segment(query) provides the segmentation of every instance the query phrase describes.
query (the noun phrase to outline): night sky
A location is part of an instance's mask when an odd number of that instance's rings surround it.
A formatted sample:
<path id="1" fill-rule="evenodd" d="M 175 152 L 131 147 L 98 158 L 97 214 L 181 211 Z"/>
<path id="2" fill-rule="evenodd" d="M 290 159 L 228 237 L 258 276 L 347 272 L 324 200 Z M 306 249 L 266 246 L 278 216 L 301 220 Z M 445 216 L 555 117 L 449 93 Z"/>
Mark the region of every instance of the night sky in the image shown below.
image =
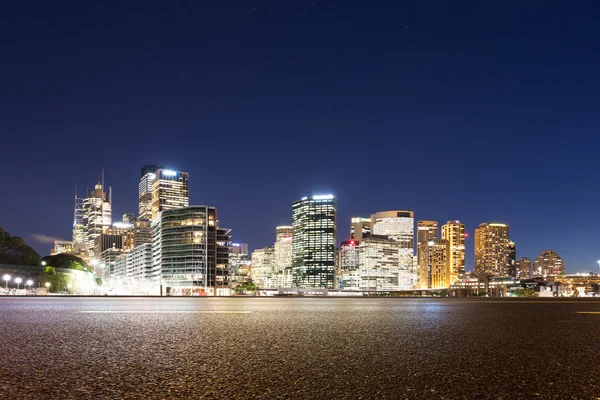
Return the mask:
<path id="1" fill-rule="evenodd" d="M 414 209 L 417 219 L 463 220 L 469 233 L 467 269 L 473 269 L 473 230 L 480 222 L 503 222 L 511 225 L 511 238 L 517 243 L 517 257 L 535 258 L 542 249 L 555 249 L 565 260 L 568 272 L 596 270 L 600 256 L 597 207 L 600 200 L 598 154 L 600 67 L 600 6 L 594 1 L 414 1 L 410 2 L 318 1 L 27 1 L 6 3 L 0 15 L 1 56 L 0 159 L 1 163 L 0 226 L 47 254 L 51 245 L 41 237 L 71 239 L 74 185 L 78 185 L 80 196 L 91 190 L 104 166 L 106 184 L 113 188 L 113 220 L 125 212 L 137 212 L 137 190 L 141 165 L 157 163 L 190 173 L 190 203 L 217 206 L 221 225 L 233 229 L 234 241 L 250 243 L 250 249 L 272 245 L 278 224 L 291 224 L 291 203 L 305 195 L 332 192 L 338 199 L 338 240 L 349 236 L 349 218 L 388 209 Z"/>

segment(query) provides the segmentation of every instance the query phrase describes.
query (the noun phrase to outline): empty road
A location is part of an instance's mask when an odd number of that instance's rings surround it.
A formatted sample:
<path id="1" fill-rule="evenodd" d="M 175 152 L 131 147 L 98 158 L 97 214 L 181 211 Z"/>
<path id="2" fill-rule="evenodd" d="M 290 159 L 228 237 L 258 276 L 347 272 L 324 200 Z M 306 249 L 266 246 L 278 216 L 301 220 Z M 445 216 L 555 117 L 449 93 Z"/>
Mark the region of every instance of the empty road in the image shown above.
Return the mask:
<path id="1" fill-rule="evenodd" d="M 0 297 L 0 399 L 166 399 L 170 398 L 245 399 L 600 399 L 600 302 L 591 300 L 503 300 L 262 298 L 33 298 Z"/>

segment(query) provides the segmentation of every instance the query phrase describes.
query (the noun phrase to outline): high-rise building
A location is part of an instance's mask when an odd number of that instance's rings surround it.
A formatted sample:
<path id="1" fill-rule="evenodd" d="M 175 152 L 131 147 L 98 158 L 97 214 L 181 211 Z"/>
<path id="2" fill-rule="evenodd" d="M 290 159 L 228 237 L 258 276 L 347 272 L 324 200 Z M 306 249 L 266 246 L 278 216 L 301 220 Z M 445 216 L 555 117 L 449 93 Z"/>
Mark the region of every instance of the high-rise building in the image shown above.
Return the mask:
<path id="1" fill-rule="evenodd" d="M 231 251 L 229 255 L 229 263 L 230 279 L 232 282 L 243 283 L 250 279 L 251 264 L 248 252 L 248 243 L 232 243 Z"/>
<path id="2" fill-rule="evenodd" d="M 382 211 L 371 215 L 372 231 L 372 235 L 379 236 L 383 236 L 395 241 L 399 257 L 398 261 L 400 270 L 399 277 L 399 290 L 409 290 L 414 289 L 418 281 L 418 272 L 415 267 L 414 256 L 414 212 L 406 210 Z M 361 242 L 361 246 L 365 243 Z"/>
<path id="3" fill-rule="evenodd" d="M 463 278 L 465 273 L 465 240 L 466 236 L 465 229 L 465 225 L 456 220 L 457 221 L 449 221 L 442 226 L 442 239 L 447 240 L 451 250 L 451 263 L 450 267 L 451 283 L 453 283 Z"/>
<path id="4" fill-rule="evenodd" d="M 360 241 L 367 237 L 371 234 L 371 218 L 356 217 L 352 217 L 351 220 L 350 235 L 350 239 Z"/>
<path id="5" fill-rule="evenodd" d="M 285 238 L 292 238 L 293 236 L 293 227 L 291 226 L 277 226 L 276 229 L 276 242 L 277 242 Z"/>
<path id="6" fill-rule="evenodd" d="M 122 236 L 122 249 L 126 251 L 135 248 L 135 234 L 134 225 L 126 222 L 115 222 L 109 227 L 104 230 L 104 234 L 109 235 L 118 235 Z"/>
<path id="7" fill-rule="evenodd" d="M 334 281 L 336 250 L 336 201 L 332 195 L 316 195 L 311 197 L 305 197 L 293 203 L 292 209 L 293 213 L 293 224 L 292 265 L 294 284 L 298 287 L 334 289 Z"/>
<path id="8" fill-rule="evenodd" d="M 362 290 L 377 291 L 396 291 L 406 289 L 407 285 L 405 269 L 402 264 L 404 256 L 399 249 L 397 241 L 384 236 L 371 235 L 360 242 L 358 259 L 359 265 L 357 271 L 349 270 L 343 272 L 342 275 L 348 277 L 349 279 L 342 278 L 343 282 L 340 286 L 344 288 L 350 289 L 354 288 L 353 281 L 358 283 L 358 289 Z"/>
<path id="9" fill-rule="evenodd" d="M 565 264 L 562 258 L 553 250 L 543 250 L 534 262 L 534 276 L 543 277 L 560 275 L 564 275 Z"/>
<path id="10" fill-rule="evenodd" d="M 119 234 L 102 233 L 95 238 L 94 257 L 99 258 L 101 257 L 101 253 L 108 249 L 113 249 L 117 250 L 122 251 L 124 250 L 123 241 L 123 235 Z"/>
<path id="11" fill-rule="evenodd" d="M 499 277 L 508 276 L 510 271 L 509 225 L 497 223 L 482 223 L 475 231 L 475 273 L 479 275 L 486 275 Z"/>
<path id="12" fill-rule="evenodd" d="M 72 248 L 73 252 L 80 256 L 89 257 L 89 252 L 87 246 L 87 231 L 86 227 L 83 222 L 83 218 L 84 214 L 83 209 L 83 203 L 84 199 L 80 197 L 75 192 L 74 205 L 74 219 L 73 223 L 72 244 Z"/>
<path id="13" fill-rule="evenodd" d="M 252 261 L 251 274 L 252 281 L 260 288 L 272 288 L 273 286 L 272 279 L 275 268 L 275 252 L 274 247 L 267 247 L 255 250 L 252 254 L 251 261 Z"/>
<path id="14" fill-rule="evenodd" d="M 219 285 L 219 279 L 226 279 L 219 271 L 220 268 L 224 270 L 228 269 L 228 260 L 230 240 L 230 230 L 219 230 L 216 208 L 205 206 L 189 206 L 175 209 L 161 211 L 152 223 L 152 233 L 153 269 L 159 272 L 165 292 L 172 295 L 221 295 L 229 293 L 229 288 Z"/>
<path id="15" fill-rule="evenodd" d="M 508 243 L 508 252 L 509 272 L 509 276 L 515 278 L 517 277 L 518 272 L 516 254 L 516 247 L 515 243 L 511 241 L 511 242 Z"/>
<path id="16" fill-rule="evenodd" d="M 152 242 L 152 235 L 151 222 L 148 220 L 141 220 L 139 219 L 134 222 L 133 227 L 133 235 L 134 247 L 137 247 L 143 244 Z"/>
<path id="17" fill-rule="evenodd" d="M 417 222 L 417 246 L 423 243 L 427 243 L 430 241 L 435 240 L 439 238 L 438 227 L 438 221 L 429 221 L 423 220 Z"/>
<path id="18" fill-rule="evenodd" d="M 95 239 L 106 229 L 111 226 L 111 202 L 106 196 L 101 183 L 98 183 L 90 194 L 88 198 L 83 199 L 82 206 L 83 215 L 82 218 L 83 227 L 86 234 L 86 244 L 89 257 L 93 257 L 95 248 Z"/>
<path id="19" fill-rule="evenodd" d="M 158 169 L 152 182 L 152 220 L 156 219 L 159 213 L 163 211 L 177 209 L 189 206 L 189 190 L 188 173 L 166 169 Z"/>
<path id="20" fill-rule="evenodd" d="M 533 264 L 532 262 L 529 258 L 523 257 L 518 261 L 518 278 L 521 279 L 529 279 L 533 277 Z"/>
<path id="21" fill-rule="evenodd" d="M 360 242 L 352 239 L 352 240 L 342 242 L 339 252 L 339 268 L 340 272 L 351 270 L 355 270 L 359 268 L 359 256 Z"/>
<path id="22" fill-rule="evenodd" d="M 450 288 L 452 281 L 451 269 L 452 261 L 452 248 L 447 240 L 437 238 L 419 244 L 419 263 L 420 279 L 419 281 L 421 289 L 435 289 Z"/>
<path id="23" fill-rule="evenodd" d="M 138 219 L 148 221 L 152 219 L 152 185 L 156 175 L 156 171 L 162 168 L 162 166 L 154 165 L 144 165 L 141 169 L 141 176 L 139 184 L 138 211 Z"/>

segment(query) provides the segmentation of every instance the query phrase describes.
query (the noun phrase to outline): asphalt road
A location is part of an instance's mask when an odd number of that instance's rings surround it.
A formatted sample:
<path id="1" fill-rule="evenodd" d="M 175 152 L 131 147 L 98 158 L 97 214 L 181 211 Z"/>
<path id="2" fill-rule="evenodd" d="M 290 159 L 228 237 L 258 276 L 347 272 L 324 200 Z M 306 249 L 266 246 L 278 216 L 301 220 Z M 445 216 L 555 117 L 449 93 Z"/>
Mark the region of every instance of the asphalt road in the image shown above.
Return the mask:
<path id="1" fill-rule="evenodd" d="M 527 301 L 394 299 L 190 298 L 28 298 L 0 297 L 0 399 L 163 399 L 167 398 L 206 399 L 528 399 L 600 399 L 600 302 L 547 300 Z"/>

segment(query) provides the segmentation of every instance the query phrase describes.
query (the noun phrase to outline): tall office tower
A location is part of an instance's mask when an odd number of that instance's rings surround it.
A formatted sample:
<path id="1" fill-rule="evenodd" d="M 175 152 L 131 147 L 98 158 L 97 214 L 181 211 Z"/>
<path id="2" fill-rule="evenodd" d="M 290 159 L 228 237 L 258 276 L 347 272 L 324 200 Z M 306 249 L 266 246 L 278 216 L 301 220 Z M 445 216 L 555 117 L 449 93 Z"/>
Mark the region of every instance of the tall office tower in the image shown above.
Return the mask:
<path id="1" fill-rule="evenodd" d="M 442 226 L 442 239 L 447 240 L 451 249 L 451 263 L 450 268 L 451 280 L 451 284 L 463 278 L 465 273 L 465 240 L 466 236 L 465 231 L 465 225 L 456 220 L 457 221 L 449 221 Z"/>
<path id="2" fill-rule="evenodd" d="M 510 267 L 509 254 L 510 254 L 509 241 L 509 226 L 505 224 L 493 223 L 482 223 L 475 231 L 475 273 L 479 275 L 487 275 L 501 277 L 508 276 Z"/>
<path id="3" fill-rule="evenodd" d="M 359 263 L 358 271 L 347 270 L 342 273 L 351 277 L 358 273 L 359 281 L 359 289 L 364 290 L 386 291 L 389 290 L 395 291 L 405 289 L 407 284 L 405 277 L 405 272 L 402 259 L 406 256 L 399 250 L 398 241 L 384 236 L 372 235 L 360 242 L 358 259 Z M 344 287 L 350 287 L 353 285 L 344 284 Z"/>
<path id="4" fill-rule="evenodd" d="M 400 270 L 399 279 L 399 286 L 400 290 L 410 290 L 416 287 L 419 278 L 418 271 L 415 267 L 414 258 L 414 212 L 405 210 L 394 210 L 381 212 L 371 215 L 372 227 L 372 235 L 379 236 L 384 236 L 395 241 L 399 256 L 399 266 Z"/>
<path id="5" fill-rule="evenodd" d="M 152 184 L 156 176 L 156 171 L 162 168 L 162 166 L 154 165 L 144 165 L 141 169 L 141 176 L 139 184 L 138 219 L 143 220 L 152 220 Z"/>
<path id="6" fill-rule="evenodd" d="M 436 289 L 449 288 L 452 282 L 451 266 L 452 264 L 452 248 L 447 240 L 443 239 L 433 239 L 427 242 L 420 243 L 418 252 L 419 256 L 420 286 L 421 289 Z"/>
<path id="7" fill-rule="evenodd" d="M 232 243 L 232 245 L 228 260 L 230 273 L 230 278 L 232 282 L 237 282 L 242 283 L 250 279 L 250 268 L 251 264 L 248 252 L 248 244 L 244 243 Z"/>
<path id="8" fill-rule="evenodd" d="M 109 227 L 104 229 L 103 235 L 120 236 L 122 237 L 122 244 L 121 248 L 126 251 L 131 250 L 135 247 L 135 234 L 134 225 L 124 222 L 115 222 Z"/>
<path id="9" fill-rule="evenodd" d="M 158 169 L 152 182 L 152 220 L 156 219 L 161 211 L 170 210 L 186 207 L 189 205 L 189 190 L 188 173 L 164 169 Z"/>
<path id="10" fill-rule="evenodd" d="M 269 288 L 273 287 L 272 278 L 274 272 L 275 256 L 275 251 L 273 247 L 266 247 L 264 248 L 255 250 L 252 254 L 251 259 L 252 264 L 251 269 L 251 280 L 260 288 Z"/>
<path id="11" fill-rule="evenodd" d="M 417 246 L 423 243 L 427 243 L 430 241 L 435 240 L 439 238 L 438 227 L 438 221 L 417 221 Z"/>
<path id="12" fill-rule="evenodd" d="M 82 221 L 87 238 L 86 243 L 89 257 L 93 257 L 95 248 L 95 239 L 107 228 L 111 226 L 111 205 L 110 200 L 107 199 L 106 194 L 103 190 L 102 183 L 98 183 L 88 197 L 83 200 L 83 216 Z"/>
<path id="13" fill-rule="evenodd" d="M 334 281 L 336 250 L 336 202 L 333 195 L 316 195 L 309 198 L 305 197 L 293 203 L 292 209 L 293 213 L 293 221 L 292 268 L 294 284 L 298 287 L 334 289 Z"/>
<path id="14" fill-rule="evenodd" d="M 134 247 L 137 247 L 143 244 L 152 242 L 152 235 L 151 222 L 148 220 L 141 220 L 137 219 L 133 224 L 133 235 Z"/>
<path id="15" fill-rule="evenodd" d="M 217 270 L 224 262 L 228 255 L 229 249 L 226 250 L 231 233 L 219 232 L 216 208 L 205 206 L 189 206 L 160 212 L 157 218 L 152 221 L 153 270 L 157 271 L 161 278 L 164 289 L 167 294 L 181 295 L 193 295 L 194 293 L 206 295 L 222 295 L 229 289 L 219 287 L 217 277 L 221 276 Z"/>
<path id="16" fill-rule="evenodd" d="M 521 279 L 529 279 L 533 277 L 533 264 L 532 262 L 529 258 L 523 257 L 517 262 L 518 268 L 518 277 Z"/>
<path id="17" fill-rule="evenodd" d="M 80 197 L 75 192 L 74 205 L 74 216 L 73 227 L 72 242 L 73 252 L 79 255 L 84 254 L 88 257 L 87 240 L 87 233 L 86 228 L 83 222 L 83 203 L 84 199 Z"/>
<path id="18" fill-rule="evenodd" d="M 350 239 L 360 241 L 367 237 L 371 234 L 371 219 L 367 218 L 359 217 L 352 217 L 351 220 L 350 235 Z"/>
<path id="19" fill-rule="evenodd" d="M 292 238 L 293 236 L 293 227 L 291 226 L 277 226 L 276 229 L 276 242 L 279 241 L 284 238 Z"/>
<path id="20" fill-rule="evenodd" d="M 565 264 L 562 258 L 553 250 L 543 250 L 534 262 L 534 276 L 543 277 L 560 275 L 564 274 L 565 268 Z"/>
<path id="21" fill-rule="evenodd" d="M 351 270 L 357 270 L 359 267 L 359 256 L 360 242 L 356 240 L 343 241 L 339 250 L 339 271 L 341 272 Z"/>
<path id="22" fill-rule="evenodd" d="M 218 227 L 216 234 L 216 255 L 215 278 L 216 295 L 230 295 L 230 281 L 231 275 L 229 267 L 229 254 L 231 253 L 232 245 L 232 238 L 231 229 Z"/>
<path id="23" fill-rule="evenodd" d="M 509 276 L 515 278 L 517 277 L 518 272 L 516 254 L 516 247 L 515 243 L 511 241 L 511 242 L 508 243 L 508 252 L 509 272 Z"/>

